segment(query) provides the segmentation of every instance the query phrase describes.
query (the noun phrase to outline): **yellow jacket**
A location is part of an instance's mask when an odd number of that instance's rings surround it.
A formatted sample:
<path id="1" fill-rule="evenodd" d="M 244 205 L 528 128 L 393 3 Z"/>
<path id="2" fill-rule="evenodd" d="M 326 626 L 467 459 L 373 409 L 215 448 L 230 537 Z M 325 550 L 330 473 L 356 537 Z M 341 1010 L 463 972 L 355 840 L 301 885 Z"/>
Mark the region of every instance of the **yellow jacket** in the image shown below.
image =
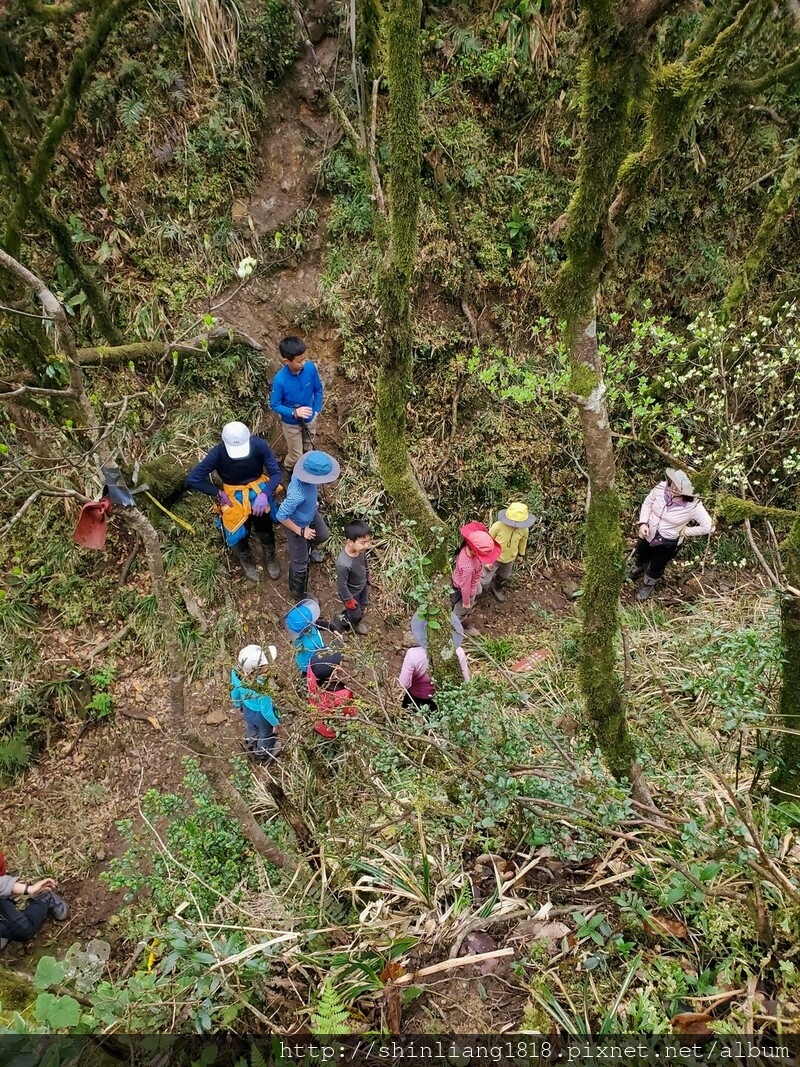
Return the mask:
<path id="1" fill-rule="evenodd" d="M 498 560 L 499 564 L 513 562 L 517 556 L 524 555 L 527 546 L 529 529 L 509 526 L 497 520 L 490 528 L 490 534 L 502 547 L 502 552 Z"/>

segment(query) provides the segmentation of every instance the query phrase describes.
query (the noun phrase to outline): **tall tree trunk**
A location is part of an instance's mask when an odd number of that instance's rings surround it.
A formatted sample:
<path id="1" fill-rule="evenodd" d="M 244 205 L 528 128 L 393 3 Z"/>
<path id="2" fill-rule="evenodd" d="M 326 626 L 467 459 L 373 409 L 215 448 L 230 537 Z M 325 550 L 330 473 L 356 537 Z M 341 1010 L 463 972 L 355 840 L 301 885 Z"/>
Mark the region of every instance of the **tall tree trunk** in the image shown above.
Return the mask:
<path id="1" fill-rule="evenodd" d="M 411 302 L 411 289 L 417 254 L 421 156 L 419 116 L 421 84 L 420 0 L 391 0 L 386 16 L 387 78 L 389 93 L 389 139 L 390 171 L 388 187 L 389 226 L 388 241 L 377 285 L 383 336 L 377 386 L 376 421 L 378 465 L 383 483 L 403 517 L 414 525 L 414 534 L 427 558 L 433 575 L 432 600 L 439 606 L 442 619 L 449 619 L 450 609 L 447 578 L 449 564 L 444 525 L 431 505 L 411 466 L 407 442 L 407 410 L 412 388 L 414 331 Z M 438 680 L 462 681 L 457 658 L 448 654 L 449 625 L 429 628 L 428 651 L 433 675 Z"/>
<path id="2" fill-rule="evenodd" d="M 113 0 L 96 8 L 97 13 L 90 25 L 83 45 L 73 58 L 63 88 L 56 98 L 42 138 L 31 161 L 28 181 L 24 182 L 14 201 L 6 222 L 5 248 L 13 258 L 17 257 L 20 249 L 21 231 L 33 206 L 39 198 L 52 168 L 56 153 L 64 136 L 75 121 L 83 91 L 109 37 L 136 0 Z"/>
<path id="3" fill-rule="evenodd" d="M 618 607 L 623 571 L 619 500 L 615 485 L 615 462 L 596 327 L 596 303 L 602 270 L 610 252 L 606 244 L 608 215 L 614 196 L 618 171 L 629 144 L 631 105 L 644 67 L 633 34 L 619 23 L 619 6 L 599 0 L 587 0 L 583 11 L 582 30 L 585 57 L 580 79 L 582 140 L 576 188 L 567 212 L 565 240 L 567 258 L 552 288 L 549 299 L 555 313 L 566 320 L 566 335 L 571 371 L 571 391 L 580 413 L 589 481 L 589 501 L 584 548 L 585 571 L 580 659 L 581 686 L 596 739 L 613 775 L 637 777 L 634 746 L 627 729 L 620 682 L 615 665 L 619 626 Z"/>
<path id="4" fill-rule="evenodd" d="M 784 219 L 800 192 L 800 169 L 799 160 L 800 148 L 796 142 L 781 180 L 768 205 L 749 251 L 739 270 L 730 285 L 717 314 L 717 320 L 726 325 L 731 321 L 748 293 L 749 289 L 778 233 Z"/>
<path id="5" fill-rule="evenodd" d="M 596 304 L 602 273 L 615 250 L 621 225 L 642 207 L 654 174 L 688 129 L 704 100 L 718 89 L 738 48 L 766 10 L 769 0 L 746 0 L 713 10 L 683 60 L 658 68 L 647 85 L 648 34 L 665 8 L 656 4 L 644 22 L 625 0 L 585 0 L 582 17 L 583 61 L 580 78 L 582 140 L 575 191 L 566 214 L 565 248 L 568 256 L 550 291 L 550 306 L 566 323 L 573 398 L 578 405 L 584 436 L 590 495 L 586 527 L 581 668 L 582 689 L 597 740 L 612 772 L 619 777 L 630 774 L 635 788 L 645 791 L 626 724 L 620 682 L 615 669 L 619 593 L 623 574 L 619 502 L 615 486 L 615 463 L 596 328 Z M 642 148 L 627 154 L 632 112 L 644 94 L 646 125 Z"/>

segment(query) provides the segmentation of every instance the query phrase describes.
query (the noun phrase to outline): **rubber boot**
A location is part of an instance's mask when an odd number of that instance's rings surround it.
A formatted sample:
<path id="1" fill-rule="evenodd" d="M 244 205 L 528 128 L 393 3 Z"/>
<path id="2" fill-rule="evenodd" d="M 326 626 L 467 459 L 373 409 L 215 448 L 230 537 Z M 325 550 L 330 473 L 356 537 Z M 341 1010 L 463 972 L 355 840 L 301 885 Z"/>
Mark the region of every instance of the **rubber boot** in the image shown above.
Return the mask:
<path id="1" fill-rule="evenodd" d="M 290 566 L 288 578 L 289 592 L 291 597 L 298 602 L 306 597 L 307 585 L 307 572 L 299 574 L 294 570 Z"/>
<path id="2" fill-rule="evenodd" d="M 274 540 L 269 543 L 261 539 L 264 566 L 270 579 L 274 581 L 280 578 L 281 572 L 280 564 L 277 559 Z"/>
<path id="3" fill-rule="evenodd" d="M 310 561 L 316 563 L 322 563 L 325 559 L 325 553 L 320 549 L 312 549 L 310 553 Z"/>
<path id="4" fill-rule="evenodd" d="M 649 580 L 646 577 L 641 587 L 637 590 L 636 597 L 637 601 L 642 602 L 648 599 L 654 590 L 655 585 L 655 581 Z"/>
<path id="5" fill-rule="evenodd" d="M 258 583 L 258 571 L 249 545 L 245 543 L 245 546 L 237 545 L 233 547 L 232 554 L 239 563 L 245 575 L 250 582 Z"/>
<path id="6" fill-rule="evenodd" d="M 503 590 L 503 584 L 495 583 L 490 587 L 490 591 L 496 600 L 501 603 L 504 603 L 506 599 L 506 594 Z"/>

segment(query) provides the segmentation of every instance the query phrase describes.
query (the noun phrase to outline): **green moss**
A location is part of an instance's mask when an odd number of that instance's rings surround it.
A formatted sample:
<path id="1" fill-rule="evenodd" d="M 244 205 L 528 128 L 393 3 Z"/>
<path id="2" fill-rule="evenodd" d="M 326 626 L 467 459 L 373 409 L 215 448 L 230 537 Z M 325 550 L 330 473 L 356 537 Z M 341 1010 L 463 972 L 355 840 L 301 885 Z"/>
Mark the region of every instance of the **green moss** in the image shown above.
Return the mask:
<path id="1" fill-rule="evenodd" d="M 616 670 L 616 650 L 619 627 L 619 595 L 623 578 L 623 545 L 621 536 L 619 497 L 614 489 L 593 493 L 587 518 L 584 553 L 585 569 L 584 594 L 581 602 L 583 623 L 580 642 L 580 670 L 581 684 L 596 740 L 613 774 L 619 778 L 627 776 L 636 757 L 635 749 L 627 728 L 620 680 Z"/>
<path id="2" fill-rule="evenodd" d="M 583 397 L 588 397 L 599 383 L 599 378 L 596 372 L 590 367 L 583 363 L 576 363 L 572 365 L 570 375 L 570 391 L 574 394 Z"/>
<path id="3" fill-rule="evenodd" d="M 0 966 L 0 1004 L 3 1014 L 10 1012 L 20 1012 L 35 1000 L 36 992 L 33 985 L 28 979 L 5 967 Z"/>

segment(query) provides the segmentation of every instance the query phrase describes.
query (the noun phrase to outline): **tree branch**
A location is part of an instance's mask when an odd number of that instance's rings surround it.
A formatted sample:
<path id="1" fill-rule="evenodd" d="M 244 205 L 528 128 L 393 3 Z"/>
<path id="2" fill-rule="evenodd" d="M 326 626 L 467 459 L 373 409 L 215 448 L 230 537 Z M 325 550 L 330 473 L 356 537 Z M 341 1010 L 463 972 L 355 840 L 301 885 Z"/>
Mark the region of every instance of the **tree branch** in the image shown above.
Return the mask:
<path id="1" fill-rule="evenodd" d="M 30 164 L 28 181 L 22 186 L 8 215 L 5 232 L 5 244 L 13 258 L 18 255 L 20 246 L 20 232 L 26 221 L 32 207 L 39 197 L 50 172 L 61 141 L 75 120 L 80 102 L 81 94 L 111 32 L 118 27 L 126 12 L 136 0 L 114 0 L 101 11 L 91 25 L 84 45 L 74 56 L 63 88 L 57 97 L 43 136 Z"/>
<path id="2" fill-rule="evenodd" d="M 77 14 L 90 9 L 91 0 L 76 0 L 72 3 L 64 6 L 43 3 L 39 0 L 19 0 L 27 12 L 46 22 L 53 23 L 62 23 L 67 21 Z"/>
<path id="3" fill-rule="evenodd" d="M 780 84 L 794 81 L 800 74 L 800 53 L 796 50 L 789 62 L 780 67 L 769 69 L 762 74 L 749 80 L 727 81 L 724 86 L 727 91 L 740 96 L 753 96 L 761 93 Z"/>

